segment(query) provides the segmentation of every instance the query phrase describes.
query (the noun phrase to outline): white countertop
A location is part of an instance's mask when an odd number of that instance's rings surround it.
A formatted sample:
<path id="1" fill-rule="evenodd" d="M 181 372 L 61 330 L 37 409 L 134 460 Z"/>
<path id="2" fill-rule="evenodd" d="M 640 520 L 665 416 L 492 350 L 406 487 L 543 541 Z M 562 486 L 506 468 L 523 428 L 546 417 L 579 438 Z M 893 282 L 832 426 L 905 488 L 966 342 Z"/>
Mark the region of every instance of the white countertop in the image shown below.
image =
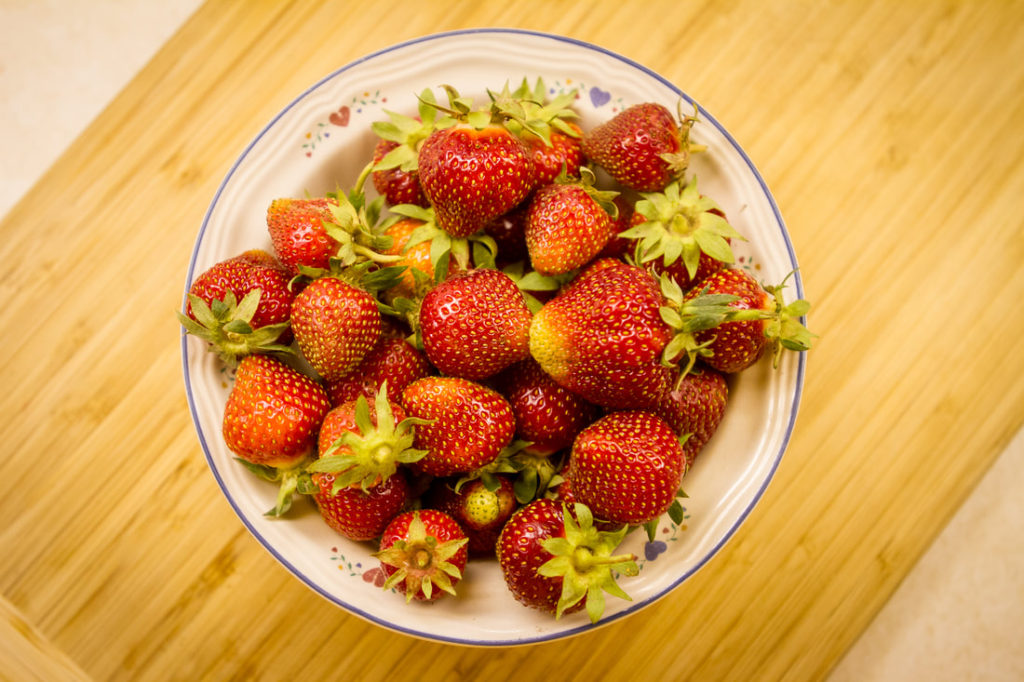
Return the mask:
<path id="1" fill-rule="evenodd" d="M 1024 649 L 1019 644 L 1024 612 L 1024 451 L 1024 432 L 1017 436 L 830 677 L 833 682 L 907 680 L 1024 680 Z M 3 137 L 3 163 L 0 167 L 0 214 L 4 214 L 30 189 L 68 146 L 200 4 L 199 0 L 94 0 L 86 4 L 73 0 L 0 4 L 0 127 Z"/>

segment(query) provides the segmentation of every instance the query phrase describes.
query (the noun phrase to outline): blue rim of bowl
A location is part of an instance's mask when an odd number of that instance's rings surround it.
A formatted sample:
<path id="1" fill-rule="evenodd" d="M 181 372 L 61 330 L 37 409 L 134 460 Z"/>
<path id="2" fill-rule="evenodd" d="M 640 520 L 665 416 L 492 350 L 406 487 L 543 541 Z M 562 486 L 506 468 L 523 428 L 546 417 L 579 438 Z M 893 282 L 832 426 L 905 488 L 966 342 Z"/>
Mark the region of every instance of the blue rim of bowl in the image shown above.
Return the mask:
<path id="1" fill-rule="evenodd" d="M 182 361 L 186 393 L 194 425 L 208 464 L 228 502 L 253 536 L 283 565 L 310 588 L 328 600 L 354 614 L 388 629 L 419 638 L 447 643 L 477 646 L 510 646 L 541 643 L 566 638 L 599 628 L 633 614 L 659 600 L 687 580 L 716 555 L 744 522 L 764 494 L 777 469 L 791 437 L 802 393 L 806 358 L 804 353 L 798 353 L 797 375 L 788 424 L 781 444 L 769 471 L 757 492 L 732 526 L 714 546 L 693 566 L 660 592 L 619 612 L 609 615 L 598 622 L 540 636 L 513 640 L 477 640 L 442 636 L 402 626 L 374 615 L 345 602 L 323 589 L 282 556 L 252 525 L 229 492 L 213 460 L 197 414 L 190 381 L 187 334 L 181 329 Z M 436 33 L 405 41 L 368 54 L 339 68 L 317 82 L 293 100 L 264 127 L 235 161 L 221 183 L 205 215 L 195 242 L 186 280 L 181 309 L 185 308 L 199 250 L 211 216 L 219 198 L 240 164 L 257 144 L 274 126 L 281 117 L 307 96 L 329 81 L 358 65 L 394 51 L 418 44 L 467 34 L 513 34 L 530 36 L 570 44 L 600 53 L 624 63 L 657 80 L 689 103 L 698 107 L 701 119 L 717 128 L 727 139 L 755 177 L 771 207 L 789 255 L 797 298 L 803 298 L 803 288 L 795 252 L 777 204 L 760 173 L 744 150 L 720 123 L 671 82 L 647 67 L 617 53 L 585 41 L 550 33 L 510 28 L 476 28 Z"/>

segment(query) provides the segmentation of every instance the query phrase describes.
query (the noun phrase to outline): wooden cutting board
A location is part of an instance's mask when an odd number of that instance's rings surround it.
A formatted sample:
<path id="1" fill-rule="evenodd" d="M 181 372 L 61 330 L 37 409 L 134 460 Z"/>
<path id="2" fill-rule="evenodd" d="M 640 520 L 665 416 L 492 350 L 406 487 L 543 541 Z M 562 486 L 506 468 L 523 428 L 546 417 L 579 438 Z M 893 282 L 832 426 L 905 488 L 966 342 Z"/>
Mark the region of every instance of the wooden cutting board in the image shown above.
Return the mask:
<path id="1" fill-rule="evenodd" d="M 401 3 L 207 3 L 85 132 L 0 225 L 0 297 L 6 350 L 0 358 L 0 513 L 0 677 L 132 679 L 521 678 L 820 679 L 854 641 L 1024 421 L 1023 301 L 1024 297 L 1024 4 L 877 2 L 547 2 Z M 640 614 L 570 641 L 515 649 L 467 649 L 411 639 L 350 616 L 301 585 L 248 534 L 219 492 L 190 423 L 182 381 L 176 320 L 192 245 L 208 203 L 234 158 L 272 116 L 314 81 L 361 55 L 419 35 L 473 26 L 514 26 L 559 33 L 603 46 L 651 67 L 693 96 L 739 140 L 772 188 L 799 257 L 818 346 L 810 353 L 802 408 L 790 447 L 764 499 L 724 550 L 688 582 Z"/>

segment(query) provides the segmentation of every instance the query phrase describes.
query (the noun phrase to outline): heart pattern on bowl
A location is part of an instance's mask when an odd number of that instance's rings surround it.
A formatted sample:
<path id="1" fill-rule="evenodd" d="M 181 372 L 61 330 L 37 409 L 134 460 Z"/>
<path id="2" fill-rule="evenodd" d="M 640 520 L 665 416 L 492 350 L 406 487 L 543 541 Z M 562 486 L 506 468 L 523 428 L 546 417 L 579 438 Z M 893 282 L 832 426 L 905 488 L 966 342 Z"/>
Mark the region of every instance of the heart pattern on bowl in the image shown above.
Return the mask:
<path id="1" fill-rule="evenodd" d="M 349 107 L 343 105 L 336 111 L 331 113 L 329 117 L 329 122 L 335 125 L 343 127 L 347 126 L 349 123 L 351 113 Z"/>
<path id="2" fill-rule="evenodd" d="M 590 99 L 592 104 L 596 109 L 608 103 L 611 98 L 611 93 L 598 87 L 592 87 L 589 92 Z"/>

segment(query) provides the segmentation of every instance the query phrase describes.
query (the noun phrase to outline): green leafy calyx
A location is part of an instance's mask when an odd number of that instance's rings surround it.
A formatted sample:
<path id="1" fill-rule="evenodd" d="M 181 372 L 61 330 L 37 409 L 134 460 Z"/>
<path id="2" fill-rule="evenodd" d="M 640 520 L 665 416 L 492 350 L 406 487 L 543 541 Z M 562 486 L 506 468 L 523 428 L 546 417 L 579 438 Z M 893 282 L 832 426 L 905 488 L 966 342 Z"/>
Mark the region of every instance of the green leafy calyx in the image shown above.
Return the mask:
<path id="1" fill-rule="evenodd" d="M 680 179 L 668 185 L 663 192 L 642 194 L 643 198 L 635 204 L 635 212 L 646 220 L 619 235 L 636 241 L 634 257 L 638 265 L 660 259 L 667 267 L 681 258 L 691 279 L 696 275 L 701 253 L 724 263 L 733 263 L 735 259 L 729 240 L 741 240 L 745 239 L 722 217 L 720 208 L 714 200 L 698 193 L 696 175 L 685 186 Z"/>
<path id="2" fill-rule="evenodd" d="M 262 296 L 262 289 L 256 288 L 248 292 L 239 302 L 232 291 L 227 291 L 222 299 L 214 299 L 209 305 L 201 297 L 188 293 L 188 299 L 194 319 L 177 310 L 178 320 L 187 332 L 207 342 L 210 350 L 217 353 L 226 365 L 235 366 L 240 358 L 251 353 L 273 353 L 290 354 L 294 352 L 291 348 L 277 343 L 278 338 L 291 325 L 288 321 L 253 329 L 251 324 Z"/>
<path id="3" fill-rule="evenodd" d="M 383 589 L 388 590 L 404 583 L 407 603 L 421 591 L 426 599 L 432 599 L 435 588 L 455 596 L 453 580 L 461 579 L 461 570 L 450 561 L 468 541 L 467 537 L 441 542 L 435 537 L 429 534 L 419 512 L 413 512 L 406 538 L 396 541 L 393 545 L 373 555 L 383 563 L 397 569 L 384 583 Z"/>
<path id="4" fill-rule="evenodd" d="M 335 474 L 333 493 L 357 484 L 365 491 L 380 484 L 396 473 L 399 464 L 411 464 L 425 456 L 427 451 L 413 448 L 414 427 L 429 422 L 416 418 L 407 418 L 396 424 L 388 396 L 386 380 L 376 395 L 374 401 L 374 413 L 371 417 L 368 401 L 363 395 L 358 398 L 355 407 L 355 419 L 357 430 L 345 432 L 327 448 L 323 455 L 305 469 L 310 473 L 328 473 Z"/>
<path id="5" fill-rule="evenodd" d="M 639 571 L 634 554 L 613 555 L 629 528 L 625 526 L 614 532 L 597 530 L 591 511 L 584 504 L 576 503 L 572 510 L 563 505 L 564 537 L 553 537 L 542 541 L 542 547 L 554 556 L 538 569 L 539 574 L 546 577 L 562 577 L 563 590 L 556 608 L 556 618 L 560 618 L 565 611 L 585 599 L 585 607 L 591 622 L 596 623 L 603 613 L 605 605 L 605 593 L 627 600 L 632 600 L 616 583 L 616 574 L 635 576 Z"/>

